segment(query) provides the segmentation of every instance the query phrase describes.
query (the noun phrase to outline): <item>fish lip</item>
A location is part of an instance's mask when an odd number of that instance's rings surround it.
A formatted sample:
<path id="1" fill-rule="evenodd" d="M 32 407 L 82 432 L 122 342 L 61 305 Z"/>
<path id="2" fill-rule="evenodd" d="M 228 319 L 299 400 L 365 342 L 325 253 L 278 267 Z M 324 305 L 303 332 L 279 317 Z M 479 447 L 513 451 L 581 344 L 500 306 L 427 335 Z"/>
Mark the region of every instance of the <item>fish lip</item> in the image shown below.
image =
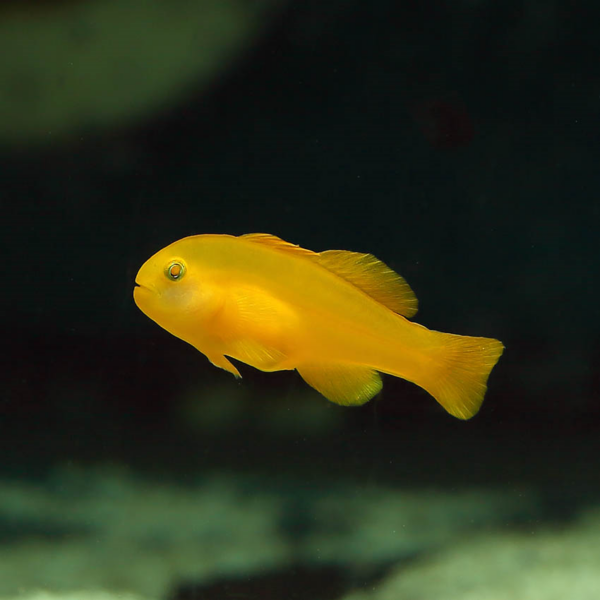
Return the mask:
<path id="1" fill-rule="evenodd" d="M 134 283 L 134 291 L 140 289 L 146 290 L 151 292 L 155 290 L 153 288 L 142 284 L 136 281 Z"/>

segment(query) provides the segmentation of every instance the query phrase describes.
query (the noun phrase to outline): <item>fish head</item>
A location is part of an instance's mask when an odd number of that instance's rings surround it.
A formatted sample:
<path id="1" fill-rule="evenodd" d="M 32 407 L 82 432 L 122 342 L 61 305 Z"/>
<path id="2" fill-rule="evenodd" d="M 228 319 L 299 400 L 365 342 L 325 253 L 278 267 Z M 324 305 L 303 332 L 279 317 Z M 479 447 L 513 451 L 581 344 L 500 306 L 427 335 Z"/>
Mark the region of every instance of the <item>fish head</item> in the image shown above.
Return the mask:
<path id="1" fill-rule="evenodd" d="M 137 274 L 133 293 L 135 303 L 142 312 L 172 334 L 189 341 L 190 330 L 195 330 L 216 313 L 221 305 L 220 296 L 206 275 L 206 268 L 201 264 L 187 240 L 181 240 L 157 252 L 144 263 Z"/>

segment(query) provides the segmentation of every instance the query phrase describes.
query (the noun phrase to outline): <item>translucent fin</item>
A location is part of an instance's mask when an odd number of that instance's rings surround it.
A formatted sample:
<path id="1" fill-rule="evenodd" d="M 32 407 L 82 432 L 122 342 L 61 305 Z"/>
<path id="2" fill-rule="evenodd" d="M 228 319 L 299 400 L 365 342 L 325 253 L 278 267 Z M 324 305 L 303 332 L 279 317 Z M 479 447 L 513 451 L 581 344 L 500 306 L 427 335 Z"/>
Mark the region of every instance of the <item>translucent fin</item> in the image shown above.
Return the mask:
<path id="1" fill-rule="evenodd" d="M 317 255 L 313 251 L 305 249 L 295 244 L 289 243 L 278 237 L 270 234 L 260 233 L 256 233 L 252 234 L 245 234 L 238 237 L 255 243 L 259 243 L 283 251 L 305 256 L 311 256 L 316 257 Z"/>
<path id="2" fill-rule="evenodd" d="M 478 412 L 487 389 L 487 381 L 491 371 L 503 353 L 504 347 L 500 341 L 490 338 L 462 336 L 432 331 L 434 341 L 438 343 L 431 351 L 431 367 L 424 380 L 414 382 L 426 390 L 451 414 L 460 419 L 469 419 Z"/>
<path id="3" fill-rule="evenodd" d="M 371 368 L 361 366 L 338 364 L 325 364 L 321 365 L 303 365 L 296 368 L 307 383 L 332 402 L 342 405 L 362 405 L 375 396 L 382 389 L 382 381 L 380 375 Z"/>
<path id="4" fill-rule="evenodd" d="M 228 305 L 230 325 L 239 329 L 243 333 L 253 326 L 263 328 L 271 326 L 288 316 L 289 310 L 288 306 L 268 292 L 257 287 L 240 287 L 231 287 L 229 294 Z M 231 324 L 235 320 L 235 325 Z"/>
<path id="5" fill-rule="evenodd" d="M 288 329 L 294 322 L 295 314 L 288 305 L 259 287 L 253 286 L 230 287 L 228 297 L 220 317 L 222 321 L 220 333 L 222 337 L 224 346 L 221 350 L 224 354 L 264 371 L 271 371 L 286 368 L 279 366 L 286 357 L 280 349 L 282 340 L 286 339 Z"/>
<path id="6" fill-rule="evenodd" d="M 285 357 L 282 353 L 255 340 L 248 339 L 244 339 L 228 344 L 227 353 L 234 358 L 263 371 L 271 371 L 280 370 L 280 365 Z"/>
<path id="7" fill-rule="evenodd" d="M 236 367 L 224 356 L 220 355 L 221 356 L 209 356 L 208 358 L 210 362 L 214 365 L 227 371 L 232 374 L 237 378 L 241 378 L 241 375 Z"/>
<path id="8" fill-rule="evenodd" d="M 322 266 L 351 283 L 362 290 L 374 299 L 397 313 L 410 318 L 415 315 L 418 309 L 418 301 L 413 291 L 405 280 L 373 255 L 339 250 L 333 250 L 316 253 L 285 241 L 275 235 L 261 233 L 243 235 L 239 237 L 255 243 L 266 245 L 278 250 L 316 259 Z"/>
<path id="9" fill-rule="evenodd" d="M 393 311 L 406 317 L 411 317 L 415 315 L 418 309 L 418 301 L 413 291 L 404 279 L 382 262 L 372 255 L 346 251 L 331 250 L 319 253 L 319 263 L 326 268 L 359 288 L 378 302 L 384 305 Z"/>

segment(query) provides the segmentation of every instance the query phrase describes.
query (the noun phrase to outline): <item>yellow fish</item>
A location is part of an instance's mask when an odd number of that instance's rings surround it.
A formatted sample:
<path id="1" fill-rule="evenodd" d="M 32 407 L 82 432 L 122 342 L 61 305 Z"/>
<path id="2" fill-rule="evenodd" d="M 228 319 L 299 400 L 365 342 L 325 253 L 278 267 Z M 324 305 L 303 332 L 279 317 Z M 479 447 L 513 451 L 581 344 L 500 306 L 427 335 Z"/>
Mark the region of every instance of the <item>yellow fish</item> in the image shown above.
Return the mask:
<path id="1" fill-rule="evenodd" d="M 194 346 L 215 365 L 239 377 L 239 371 L 226 357 L 233 358 L 263 371 L 297 370 L 306 382 L 331 401 L 343 405 L 362 405 L 382 389 L 381 372 L 408 380 L 426 390 L 451 414 L 465 420 L 476 414 L 483 400 L 489 375 L 503 351 L 503 344 L 495 339 L 454 335 L 430 330 L 409 320 L 417 311 L 417 299 L 409 286 L 401 277 L 372 255 L 338 250 L 316 253 L 267 234 L 250 234 L 239 236 L 211 234 L 187 237 L 166 247 L 147 260 L 137 274 L 134 298 L 139 309 L 170 333 Z"/>

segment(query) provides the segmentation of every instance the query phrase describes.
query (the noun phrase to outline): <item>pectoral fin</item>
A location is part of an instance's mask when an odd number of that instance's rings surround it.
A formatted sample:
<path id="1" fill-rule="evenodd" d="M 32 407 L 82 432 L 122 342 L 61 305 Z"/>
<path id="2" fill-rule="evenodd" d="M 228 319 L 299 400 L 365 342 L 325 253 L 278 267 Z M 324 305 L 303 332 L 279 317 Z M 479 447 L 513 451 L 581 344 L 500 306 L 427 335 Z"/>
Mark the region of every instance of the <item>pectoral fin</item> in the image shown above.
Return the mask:
<path id="1" fill-rule="evenodd" d="M 382 389 L 382 381 L 380 375 L 374 370 L 368 367 L 352 365 L 326 363 L 322 364 L 303 365 L 296 368 L 307 383 L 332 402 L 342 405 L 362 405 L 375 396 Z"/>
<path id="2" fill-rule="evenodd" d="M 232 357 L 256 368 L 263 371 L 276 371 L 282 369 L 281 365 L 285 357 L 281 352 L 258 341 L 250 339 L 244 339 L 229 343 L 226 353 Z"/>

